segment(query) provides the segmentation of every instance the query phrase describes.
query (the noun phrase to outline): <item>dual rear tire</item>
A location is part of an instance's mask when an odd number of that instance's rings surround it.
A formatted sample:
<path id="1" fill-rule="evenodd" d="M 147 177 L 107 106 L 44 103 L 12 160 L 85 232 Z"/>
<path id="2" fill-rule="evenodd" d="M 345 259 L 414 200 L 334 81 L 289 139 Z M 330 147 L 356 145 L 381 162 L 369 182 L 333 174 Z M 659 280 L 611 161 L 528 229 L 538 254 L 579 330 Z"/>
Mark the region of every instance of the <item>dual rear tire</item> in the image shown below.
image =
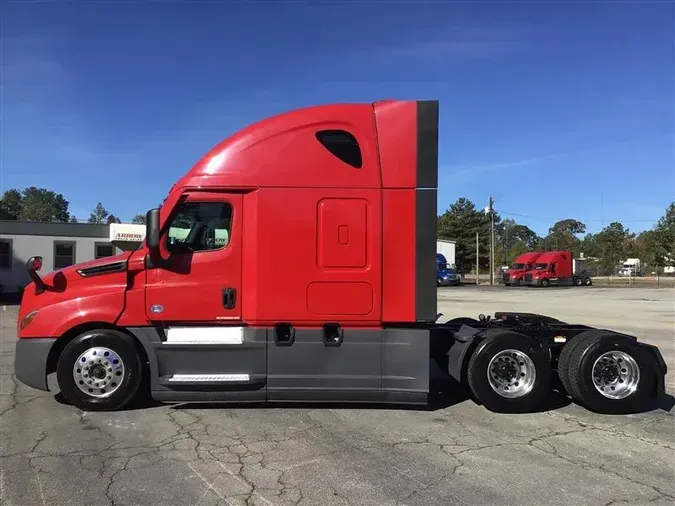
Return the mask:
<path id="1" fill-rule="evenodd" d="M 630 413 L 642 410 L 654 391 L 656 379 L 656 365 L 652 356 L 633 339 L 611 331 L 596 329 L 582 332 L 566 343 L 558 359 L 558 378 L 573 401 L 592 411 L 608 414 Z"/>
<path id="2" fill-rule="evenodd" d="M 539 341 L 515 332 L 496 329 L 483 332 L 483 338 L 472 354 L 467 367 L 467 382 L 474 397 L 485 407 L 491 411 L 503 413 L 530 412 L 539 408 L 549 390 L 551 371 L 549 355 Z"/>
<path id="3" fill-rule="evenodd" d="M 645 348 L 629 337 L 606 330 L 593 329 L 582 332 L 570 340 L 563 348 L 558 361 L 558 376 L 564 388 L 574 402 L 594 412 L 610 414 L 632 413 L 643 410 L 647 401 L 654 393 L 657 371 L 655 360 Z M 513 331 L 493 329 L 483 332 L 481 340 L 469 359 L 466 376 L 469 387 L 475 399 L 491 411 L 517 413 L 531 412 L 541 408 L 550 390 L 553 375 L 550 352 L 541 341 Z"/>

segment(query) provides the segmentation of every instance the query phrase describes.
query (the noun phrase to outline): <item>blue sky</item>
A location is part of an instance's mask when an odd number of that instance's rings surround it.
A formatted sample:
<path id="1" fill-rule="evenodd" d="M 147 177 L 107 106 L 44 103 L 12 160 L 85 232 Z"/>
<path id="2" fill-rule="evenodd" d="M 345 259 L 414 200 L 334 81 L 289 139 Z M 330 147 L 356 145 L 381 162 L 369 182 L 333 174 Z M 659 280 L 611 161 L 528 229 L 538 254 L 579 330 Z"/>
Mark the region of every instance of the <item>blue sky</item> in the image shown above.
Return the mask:
<path id="1" fill-rule="evenodd" d="M 675 196 L 674 6 L 668 2 L 366 2 L 295 2 L 61 1 L 25 2 L 4 0 L 2 7 L 2 138 L 0 190 L 37 185 L 63 193 L 77 218 L 86 219 L 98 200 L 124 221 L 161 202 L 172 184 L 209 148 L 245 124 L 288 109 L 318 103 L 341 101 L 371 101 L 388 98 L 441 100 L 439 213 L 458 197 L 465 196 L 482 208 L 492 193 L 498 211 L 544 234 L 555 219 L 579 218 L 592 233 L 616 219 L 635 231 L 651 227 Z"/>

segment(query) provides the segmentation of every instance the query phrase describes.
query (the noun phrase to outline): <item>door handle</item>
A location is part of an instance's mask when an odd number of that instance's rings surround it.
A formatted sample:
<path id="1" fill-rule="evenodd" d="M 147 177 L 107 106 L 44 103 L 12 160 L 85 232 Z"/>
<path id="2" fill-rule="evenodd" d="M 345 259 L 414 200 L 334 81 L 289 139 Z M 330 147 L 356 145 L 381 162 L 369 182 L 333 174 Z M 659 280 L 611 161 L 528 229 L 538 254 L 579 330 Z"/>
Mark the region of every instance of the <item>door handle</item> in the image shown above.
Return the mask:
<path id="1" fill-rule="evenodd" d="M 223 306 L 227 309 L 233 309 L 236 304 L 236 289 L 228 287 L 223 289 Z"/>

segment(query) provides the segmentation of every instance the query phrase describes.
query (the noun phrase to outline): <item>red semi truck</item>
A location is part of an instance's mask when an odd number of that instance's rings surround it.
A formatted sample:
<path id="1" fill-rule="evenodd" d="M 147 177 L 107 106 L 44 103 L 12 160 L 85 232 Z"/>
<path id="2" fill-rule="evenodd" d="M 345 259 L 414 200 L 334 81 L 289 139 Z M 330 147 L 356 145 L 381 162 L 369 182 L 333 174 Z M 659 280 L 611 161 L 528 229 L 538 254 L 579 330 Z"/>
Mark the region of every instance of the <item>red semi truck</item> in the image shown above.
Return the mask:
<path id="1" fill-rule="evenodd" d="M 432 377 L 439 368 L 452 385 L 467 385 L 476 400 L 491 410 L 516 412 L 538 409 L 557 377 L 575 401 L 597 411 L 624 412 L 663 392 L 666 369 L 660 350 L 625 334 L 568 323 L 540 315 L 502 312 L 439 322 L 435 276 L 438 143 L 438 101 L 386 101 L 373 103 L 320 105 L 287 112 L 250 125 L 212 148 L 171 189 L 161 206 L 147 212 L 146 238 L 137 250 L 72 266 L 40 277 L 41 257 L 32 257 L 26 266 L 33 281 L 26 288 L 19 313 L 15 360 L 15 376 L 26 385 L 48 391 L 47 377 L 54 372 L 63 398 L 82 410 L 116 410 L 143 394 L 165 402 L 238 402 L 315 401 L 427 404 L 436 387 Z"/>
<path id="2" fill-rule="evenodd" d="M 540 286 L 544 287 L 553 286 L 588 286 L 592 285 L 592 278 L 589 272 L 583 269 L 577 269 L 577 261 L 574 259 L 571 251 L 551 251 L 542 254 L 538 257 L 532 269 L 525 274 L 525 284 L 529 286 Z"/>
<path id="3" fill-rule="evenodd" d="M 542 253 L 540 252 L 527 252 L 516 257 L 510 268 L 504 271 L 503 276 L 503 283 L 507 286 L 522 286 L 525 274 L 533 268 L 534 263 Z"/>

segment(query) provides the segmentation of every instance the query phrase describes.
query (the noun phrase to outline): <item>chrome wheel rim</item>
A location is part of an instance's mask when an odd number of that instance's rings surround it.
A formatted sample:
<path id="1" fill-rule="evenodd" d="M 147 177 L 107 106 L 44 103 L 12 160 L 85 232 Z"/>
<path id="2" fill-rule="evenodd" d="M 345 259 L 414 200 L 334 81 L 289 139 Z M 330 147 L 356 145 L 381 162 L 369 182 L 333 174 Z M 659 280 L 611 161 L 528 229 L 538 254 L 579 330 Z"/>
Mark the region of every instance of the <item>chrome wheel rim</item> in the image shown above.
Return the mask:
<path id="1" fill-rule="evenodd" d="M 98 398 L 105 398 L 114 394 L 119 388 L 124 377 L 125 369 L 124 363 L 118 354 L 106 347 L 93 347 L 84 351 L 78 358 L 73 367 L 73 378 L 79 390 L 91 397 Z"/>
<path id="2" fill-rule="evenodd" d="M 623 399 L 633 394 L 637 389 L 640 378 L 640 372 L 639 367 L 635 359 L 628 354 L 622 351 L 611 351 L 603 354 L 594 362 L 592 370 L 592 379 L 595 389 L 602 395 L 607 398 L 617 400 Z"/>
<path id="3" fill-rule="evenodd" d="M 531 358 L 519 350 L 511 349 L 502 351 L 494 356 L 489 363 L 487 370 L 488 381 L 492 389 L 501 396 L 510 399 L 521 397 L 531 392 L 534 387 L 536 379 L 536 368 Z"/>

